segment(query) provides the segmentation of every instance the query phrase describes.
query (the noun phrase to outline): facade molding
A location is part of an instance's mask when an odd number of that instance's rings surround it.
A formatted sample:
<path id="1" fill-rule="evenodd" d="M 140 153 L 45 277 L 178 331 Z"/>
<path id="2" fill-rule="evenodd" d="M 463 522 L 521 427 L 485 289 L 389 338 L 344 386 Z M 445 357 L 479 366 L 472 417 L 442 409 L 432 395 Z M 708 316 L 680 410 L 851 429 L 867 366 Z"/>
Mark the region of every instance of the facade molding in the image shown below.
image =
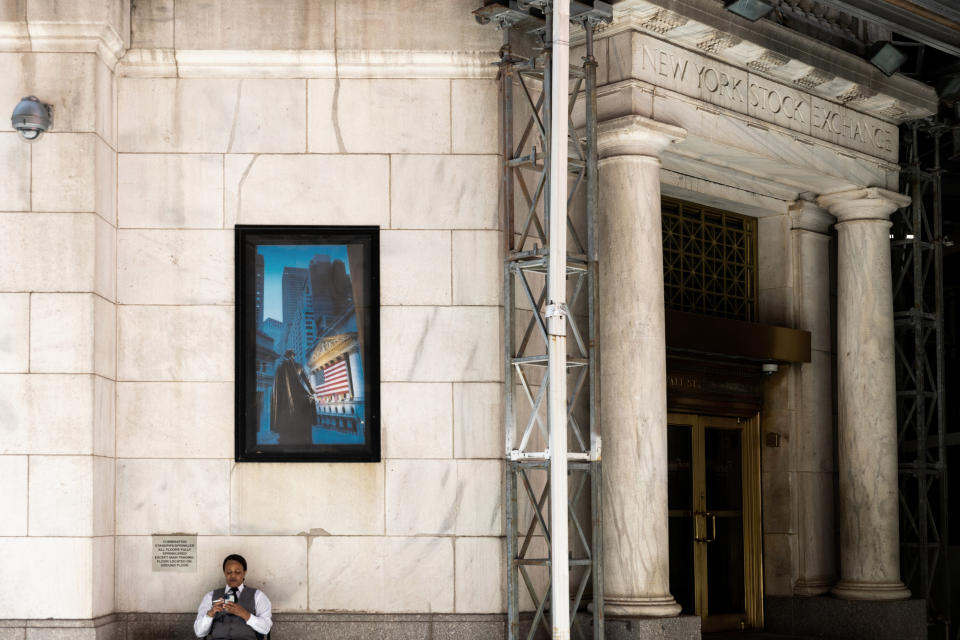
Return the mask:
<path id="1" fill-rule="evenodd" d="M 637 106 L 652 103 L 651 110 L 671 94 L 695 103 L 699 111 L 736 117 L 757 124 L 760 128 L 781 130 L 795 137 L 834 143 L 839 147 L 893 163 L 897 160 L 899 130 L 896 125 L 776 82 L 772 82 L 753 73 L 709 58 L 640 31 L 619 34 L 609 41 L 609 69 L 607 83 L 597 94 L 601 116 L 625 115 Z M 628 100 L 616 96 L 613 87 L 628 86 L 637 94 Z M 657 119 L 666 120 L 669 116 L 665 113 Z M 683 117 L 680 112 L 672 117 Z"/>
<path id="2" fill-rule="evenodd" d="M 805 145 L 827 149 L 849 158 L 868 162 L 885 171 L 900 171 L 899 166 L 895 160 L 844 145 L 835 135 L 832 139 L 825 139 L 797 131 L 763 119 L 754 114 L 741 113 L 731 109 L 706 103 L 699 99 L 633 78 L 602 86 L 598 91 L 598 105 L 601 121 L 607 121 L 617 117 L 637 114 L 644 110 L 655 111 L 656 104 L 646 110 L 645 103 L 652 102 L 654 94 L 659 98 L 672 98 L 693 106 L 697 111 L 738 121 L 754 129 L 777 132 Z M 693 128 L 687 129 L 689 136 L 696 136 L 703 133 Z M 898 137 L 898 132 L 894 126 L 890 133 Z M 897 149 L 893 146 L 894 155 Z M 716 133 L 713 129 L 710 134 Z"/>
<path id="3" fill-rule="evenodd" d="M 0 22 L 0 52 L 45 52 L 96 53 L 111 70 L 125 77 L 246 78 L 365 78 L 369 79 L 492 78 L 496 77 L 499 54 L 495 51 L 339 50 L 219 50 L 127 49 L 121 36 L 112 25 L 96 22 Z"/>
<path id="4" fill-rule="evenodd" d="M 424 51 L 390 50 L 288 50 L 209 50 L 131 49 L 120 63 L 119 75 L 129 77 L 234 78 L 338 78 L 375 79 L 494 78 L 497 71 L 496 63 L 499 59 L 496 52 Z"/>
<path id="5" fill-rule="evenodd" d="M 612 154 L 604 151 L 609 142 L 603 132 L 614 122 L 627 122 L 626 118 L 634 117 L 676 127 L 686 132 L 686 138 L 666 147 L 659 156 L 665 169 L 687 177 L 688 189 L 692 179 L 699 184 L 737 185 L 740 190 L 749 191 L 765 198 L 790 203 L 799 198 L 801 193 L 830 193 L 847 191 L 865 184 L 883 185 L 899 172 L 899 166 L 890 161 L 857 149 L 847 147 L 837 140 L 824 140 L 775 124 L 764 122 L 752 114 L 743 113 L 637 79 L 631 78 L 606 85 L 599 92 L 598 109 L 601 122 L 600 146 L 601 156 Z M 583 115 L 574 113 L 576 124 Z M 779 205 L 776 210 L 785 210 L 786 205 Z M 723 206 L 718 202 L 712 202 L 712 206 Z"/>
<path id="6" fill-rule="evenodd" d="M 360 50 L 338 50 L 337 55 L 339 76 L 343 78 L 495 78 L 498 70 L 499 55 L 496 51 L 480 52 L 386 50 L 382 51 Z"/>
<path id="7" fill-rule="evenodd" d="M 936 113 L 938 104 L 936 92 L 932 87 L 899 75 L 888 77 L 858 56 L 819 43 L 815 40 L 769 21 L 750 23 L 716 10 L 717 4 L 711 0 L 624 0 L 614 6 L 614 23 L 598 34 L 597 38 L 610 38 L 625 31 L 636 30 L 744 70 L 756 75 L 892 124 L 924 117 Z"/>
<path id="8" fill-rule="evenodd" d="M 0 22 L 0 51 L 13 52 L 42 52 L 95 53 L 113 71 L 126 50 L 123 39 L 112 25 L 98 22 L 67 23 L 63 22 L 32 21 L 28 22 Z"/>

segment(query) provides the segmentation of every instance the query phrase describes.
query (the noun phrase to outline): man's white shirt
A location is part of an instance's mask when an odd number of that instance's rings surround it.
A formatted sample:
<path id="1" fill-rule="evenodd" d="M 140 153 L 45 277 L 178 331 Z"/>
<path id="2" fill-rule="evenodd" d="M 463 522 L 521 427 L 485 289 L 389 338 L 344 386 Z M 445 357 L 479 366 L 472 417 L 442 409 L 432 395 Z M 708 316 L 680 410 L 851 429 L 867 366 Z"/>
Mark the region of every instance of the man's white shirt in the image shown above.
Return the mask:
<path id="1" fill-rule="evenodd" d="M 251 615 L 246 624 L 256 632 L 265 635 L 270 632 L 272 625 L 272 606 L 270 601 L 263 591 L 258 589 L 254 595 L 255 611 L 250 611 Z M 203 598 L 198 608 L 198 614 L 194 624 L 195 635 L 199 638 L 204 637 L 210 633 L 214 618 L 207 614 L 213 605 L 213 591 L 209 591 Z M 238 588 L 238 597 L 246 587 L 241 584 Z M 227 594 L 231 587 L 225 586 Z"/>

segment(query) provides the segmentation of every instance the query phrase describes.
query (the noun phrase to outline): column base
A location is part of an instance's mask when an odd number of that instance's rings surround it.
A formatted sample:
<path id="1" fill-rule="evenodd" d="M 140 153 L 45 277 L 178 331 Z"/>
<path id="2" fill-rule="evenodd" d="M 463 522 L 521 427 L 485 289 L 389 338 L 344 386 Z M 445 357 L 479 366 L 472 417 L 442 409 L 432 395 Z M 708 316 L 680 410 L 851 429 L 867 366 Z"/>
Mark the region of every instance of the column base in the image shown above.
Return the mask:
<path id="1" fill-rule="evenodd" d="M 796 583 L 793 590 L 795 596 L 800 597 L 812 597 L 824 594 L 830 591 L 830 589 L 835 583 L 835 579 L 815 578 L 816 579 L 801 580 Z"/>
<path id="2" fill-rule="evenodd" d="M 835 597 L 847 600 L 871 600 L 878 601 L 901 600 L 910 598 L 911 593 L 902 582 L 888 583 L 873 583 L 842 580 L 830 591 Z"/>
<path id="3" fill-rule="evenodd" d="M 681 607 L 670 594 L 659 596 L 626 598 L 628 597 L 604 596 L 604 616 L 609 617 L 627 617 L 631 618 L 646 617 L 671 617 L 679 615 L 681 611 Z"/>

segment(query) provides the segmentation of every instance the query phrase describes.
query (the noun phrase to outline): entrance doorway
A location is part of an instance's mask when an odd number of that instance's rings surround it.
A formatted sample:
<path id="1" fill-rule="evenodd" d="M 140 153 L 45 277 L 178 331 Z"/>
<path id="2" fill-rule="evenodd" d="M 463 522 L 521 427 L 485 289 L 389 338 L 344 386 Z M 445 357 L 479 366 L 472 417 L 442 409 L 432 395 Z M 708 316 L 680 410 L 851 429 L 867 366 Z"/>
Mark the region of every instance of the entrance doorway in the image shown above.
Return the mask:
<path id="1" fill-rule="evenodd" d="M 741 418 L 672 413 L 668 415 L 670 584 L 672 594 L 681 605 L 684 613 L 701 616 L 703 631 L 762 627 L 761 523 L 760 518 L 760 439 L 758 415 Z"/>

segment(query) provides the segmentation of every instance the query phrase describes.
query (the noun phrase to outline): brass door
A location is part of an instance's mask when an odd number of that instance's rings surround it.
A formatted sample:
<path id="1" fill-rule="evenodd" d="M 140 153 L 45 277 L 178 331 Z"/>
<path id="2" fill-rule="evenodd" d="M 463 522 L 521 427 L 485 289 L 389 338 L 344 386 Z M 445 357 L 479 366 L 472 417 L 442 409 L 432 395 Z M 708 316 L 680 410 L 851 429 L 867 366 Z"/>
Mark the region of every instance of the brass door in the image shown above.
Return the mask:
<path id="1" fill-rule="evenodd" d="M 671 592 L 683 608 L 683 613 L 701 615 L 703 631 L 762 627 L 762 588 L 760 524 L 759 418 L 738 418 L 679 414 L 668 414 L 670 561 Z"/>

